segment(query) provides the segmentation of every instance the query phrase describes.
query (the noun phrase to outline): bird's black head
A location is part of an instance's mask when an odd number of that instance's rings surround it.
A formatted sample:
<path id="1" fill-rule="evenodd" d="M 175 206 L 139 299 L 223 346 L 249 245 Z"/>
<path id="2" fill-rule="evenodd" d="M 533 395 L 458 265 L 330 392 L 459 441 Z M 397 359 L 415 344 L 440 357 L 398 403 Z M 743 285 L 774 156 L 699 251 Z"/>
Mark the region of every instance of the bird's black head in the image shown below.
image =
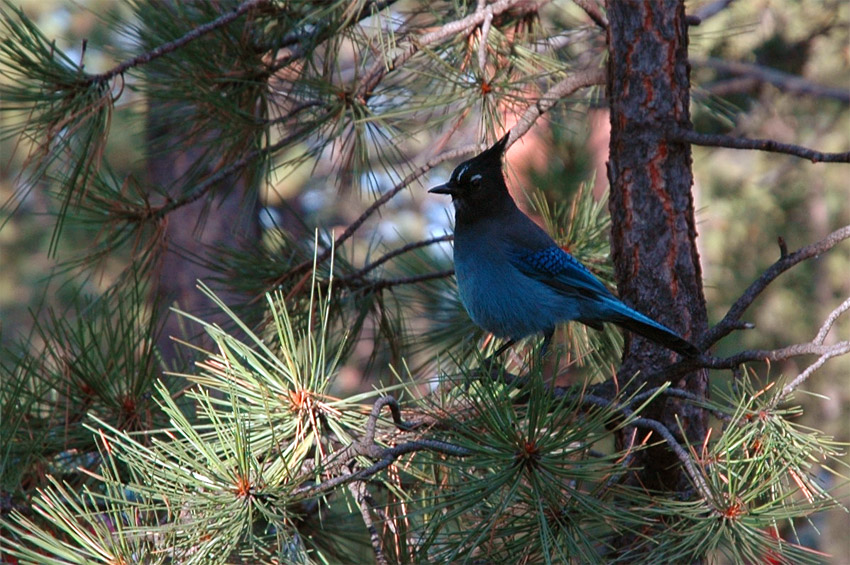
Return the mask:
<path id="1" fill-rule="evenodd" d="M 460 221 L 465 216 L 486 216 L 488 211 L 504 204 L 506 198 L 512 203 L 503 175 L 501 160 L 511 132 L 509 132 L 492 146 L 478 155 L 462 163 L 455 168 L 448 182 L 430 189 L 431 193 L 451 195 Z"/>

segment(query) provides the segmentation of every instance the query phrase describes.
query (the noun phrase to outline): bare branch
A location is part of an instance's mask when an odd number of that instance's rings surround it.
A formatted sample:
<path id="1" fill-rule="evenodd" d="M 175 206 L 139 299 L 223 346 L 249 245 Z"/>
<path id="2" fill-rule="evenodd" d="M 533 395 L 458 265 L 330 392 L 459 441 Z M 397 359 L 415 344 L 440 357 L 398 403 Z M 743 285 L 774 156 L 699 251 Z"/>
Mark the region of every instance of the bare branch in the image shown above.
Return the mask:
<path id="1" fill-rule="evenodd" d="M 808 159 L 814 163 L 825 162 L 831 162 L 850 163 L 850 152 L 836 153 L 824 153 L 801 146 L 779 142 L 769 139 L 751 139 L 718 134 L 707 134 L 681 128 L 673 128 L 667 136 L 669 141 L 694 144 L 693 145 L 724 147 L 728 148 L 758 150 L 786 154 Z"/>
<path id="2" fill-rule="evenodd" d="M 681 462 L 694 485 L 706 501 L 712 500 L 713 498 L 703 475 L 695 465 L 693 460 L 685 449 L 681 445 L 670 430 L 662 423 L 656 420 L 639 416 L 628 421 L 628 425 L 652 430 L 660 434 L 670 448 Z M 581 397 L 582 402 L 600 407 L 609 407 L 613 405 L 612 401 L 602 397 L 583 393 Z M 631 417 L 635 412 L 627 406 L 614 406 L 627 417 Z"/>
<path id="3" fill-rule="evenodd" d="M 669 447 L 681 462 L 703 500 L 710 501 L 714 499 L 702 473 L 696 466 L 693 460 L 685 448 L 678 442 L 673 434 L 665 425 L 658 421 L 651 419 L 642 417 L 638 417 L 630 422 L 633 426 L 649 429 L 661 435 Z M 720 512 L 715 509 L 715 512 Z"/>
<path id="4" fill-rule="evenodd" d="M 387 565 L 388 562 L 384 553 L 380 536 L 375 526 L 370 513 L 369 496 L 366 486 L 362 481 L 349 482 L 348 489 L 352 494 L 360 510 L 361 515 L 369 533 L 372 547 L 375 554 L 375 560 L 378 565 Z"/>
<path id="5" fill-rule="evenodd" d="M 574 3 L 582 9 L 598 27 L 604 30 L 608 29 L 608 20 L 598 3 L 594 0 L 574 0 Z"/>
<path id="6" fill-rule="evenodd" d="M 838 307 L 831 312 L 821 327 L 813 342 L 817 344 L 823 344 L 827 335 L 839 317 L 850 308 L 850 298 L 848 298 Z"/>
<path id="7" fill-rule="evenodd" d="M 733 305 L 722 320 L 704 335 L 699 341 L 698 347 L 703 351 L 740 326 L 739 320 L 745 311 L 767 286 L 781 274 L 802 261 L 820 255 L 846 239 L 850 238 L 850 226 L 846 226 L 833 232 L 821 240 L 789 254 L 784 254 L 755 281 L 751 284 L 743 294 Z"/>
<path id="8" fill-rule="evenodd" d="M 802 77 L 759 65 L 735 61 L 730 61 L 714 58 L 691 58 L 691 62 L 694 67 L 704 67 L 731 74 L 754 81 L 756 83 L 765 83 L 773 85 L 783 91 L 836 100 L 844 104 L 850 104 L 850 91 L 846 88 L 825 86 L 810 81 Z"/>
<path id="9" fill-rule="evenodd" d="M 587 69 L 573 73 L 568 76 L 551 88 L 524 112 L 512 129 L 508 144 L 508 148 L 527 132 L 540 116 L 550 109 L 561 99 L 585 87 L 605 84 L 606 78 L 606 71 L 603 67 L 596 69 Z"/>
<path id="10" fill-rule="evenodd" d="M 704 368 L 721 369 L 729 369 L 749 362 L 766 361 L 775 362 L 806 355 L 816 355 L 832 357 L 843 352 L 850 342 L 845 341 L 830 345 L 817 344 L 813 342 L 796 344 L 773 350 L 745 350 L 729 357 L 720 358 L 705 356 L 696 359 L 697 365 Z"/>
<path id="11" fill-rule="evenodd" d="M 775 398 L 775 403 L 786 397 L 807 380 L 813 373 L 819 369 L 830 359 L 834 357 L 850 353 L 850 341 L 844 341 L 836 344 L 831 347 L 812 364 L 790 382 L 784 386 L 781 394 Z"/>

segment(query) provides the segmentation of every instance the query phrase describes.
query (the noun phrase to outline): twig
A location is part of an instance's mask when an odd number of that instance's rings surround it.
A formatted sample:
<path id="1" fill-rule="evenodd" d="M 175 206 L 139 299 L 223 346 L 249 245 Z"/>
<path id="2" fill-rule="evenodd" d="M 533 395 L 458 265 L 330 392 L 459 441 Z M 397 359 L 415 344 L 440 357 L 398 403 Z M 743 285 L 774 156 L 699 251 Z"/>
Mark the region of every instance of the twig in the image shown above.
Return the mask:
<path id="1" fill-rule="evenodd" d="M 633 426 L 649 429 L 656 432 L 663 437 L 669 447 L 674 453 L 683 465 L 687 473 L 690 477 L 701 496 L 706 501 L 710 501 L 714 498 L 702 473 L 695 465 L 687 451 L 681 446 L 672 433 L 665 425 L 658 421 L 651 419 L 642 417 L 638 417 L 630 421 Z M 720 513 L 716 508 L 715 512 Z"/>
<path id="2" fill-rule="evenodd" d="M 392 447 L 384 448 L 374 442 L 382 408 L 389 407 L 393 421 L 397 428 L 403 431 L 415 429 L 416 424 L 404 421 L 401 417 L 401 413 L 396 399 L 390 396 L 383 396 L 377 400 L 373 406 L 361 439 L 352 443 L 338 452 L 323 466 L 322 471 L 329 479 L 320 483 L 306 485 L 296 490 L 293 494 L 307 498 L 329 491 L 341 485 L 367 479 L 393 464 L 401 455 L 421 451 L 430 451 L 458 457 L 463 457 L 473 454 L 469 449 L 438 440 L 421 439 L 408 442 Z M 348 471 L 348 466 L 361 456 L 377 461 L 370 466 L 354 472 Z M 304 475 L 311 475 L 315 469 L 309 465 L 305 465 Z"/>
<path id="3" fill-rule="evenodd" d="M 766 270 L 757 280 L 753 282 L 733 305 L 722 320 L 704 335 L 699 341 L 698 347 L 703 351 L 740 326 L 740 318 L 746 310 L 768 285 L 782 273 L 804 260 L 820 255 L 846 239 L 850 238 L 850 226 L 846 226 L 833 232 L 821 240 L 800 249 L 792 253 L 784 255 Z"/>
<path id="4" fill-rule="evenodd" d="M 461 148 L 444 152 L 430 160 L 412 172 L 390 190 L 386 192 L 366 209 L 355 221 L 351 223 L 339 237 L 335 239 L 334 245 L 327 248 L 316 256 L 315 264 L 322 263 L 330 257 L 333 249 L 338 247 L 352 236 L 367 219 L 402 190 L 429 171 L 443 162 L 456 159 L 480 149 L 480 145 L 470 145 Z M 280 276 L 272 285 L 276 286 L 288 279 L 299 275 L 309 270 L 314 264 L 313 258 L 304 261 Z"/>
<path id="5" fill-rule="evenodd" d="M 540 116 L 547 111 L 561 99 L 573 93 L 581 88 L 605 84 L 606 78 L 606 71 L 602 68 L 588 69 L 574 72 L 552 87 L 536 101 L 528 107 L 511 130 L 511 137 L 508 144 L 508 148 L 527 132 Z"/>
<path id="6" fill-rule="evenodd" d="M 105 82 L 125 72 L 131 68 L 147 63 L 162 56 L 173 52 L 187 44 L 211 32 L 228 24 L 256 7 L 267 4 L 270 0 L 246 0 L 231 11 L 205 24 L 193 29 L 179 38 L 150 50 L 124 62 L 105 72 L 91 77 L 92 82 Z"/>
<path id="7" fill-rule="evenodd" d="M 377 291 L 398 286 L 421 283 L 426 281 L 447 278 L 455 274 L 453 269 L 440 271 L 419 275 L 390 279 L 378 279 L 370 281 L 364 281 L 342 280 L 336 279 L 333 284 L 339 289 L 340 286 L 355 290 L 364 290 Z"/>
<path id="8" fill-rule="evenodd" d="M 371 271 L 388 261 L 398 256 L 419 248 L 428 246 L 436 243 L 440 243 L 453 240 L 453 234 L 444 235 L 410 243 L 387 253 L 378 259 L 366 265 L 358 271 L 341 279 L 337 277 L 336 282 L 348 279 L 362 279 Z"/>
<path id="9" fill-rule="evenodd" d="M 850 353 L 850 340 L 844 342 L 840 342 L 831 347 L 812 364 L 790 382 L 784 386 L 782 392 L 774 400 L 774 405 L 782 399 L 786 397 L 807 380 L 813 373 L 819 369 L 830 359 L 834 357 Z"/>
<path id="10" fill-rule="evenodd" d="M 574 3 L 582 9 L 598 27 L 604 30 L 608 29 L 608 22 L 607 18 L 595 0 L 574 0 Z"/>
<path id="11" fill-rule="evenodd" d="M 796 145 L 783 143 L 770 139 L 753 139 L 717 134 L 707 134 L 677 127 L 670 130 L 667 137 L 669 141 L 688 143 L 695 145 L 723 147 L 739 149 L 758 150 L 786 154 L 808 159 L 814 163 L 825 162 L 831 162 L 850 163 L 850 152 L 836 153 L 826 153 Z"/>
<path id="12" fill-rule="evenodd" d="M 364 482 L 360 481 L 356 481 L 348 484 L 348 489 L 352 494 L 360 510 L 361 515 L 369 533 L 372 547 L 375 554 L 375 560 L 378 565 L 388 565 L 388 562 L 384 554 L 381 539 L 371 517 L 370 510 L 370 506 L 368 502 L 369 496 Z"/>
<path id="13" fill-rule="evenodd" d="M 695 67 L 704 67 L 746 78 L 751 79 L 757 83 L 766 83 L 771 84 L 783 91 L 833 99 L 845 104 L 850 104 L 850 89 L 837 87 L 831 87 L 814 83 L 799 76 L 787 73 L 771 68 L 754 64 L 735 61 L 730 61 L 713 58 L 690 58 L 691 64 Z"/>
<path id="14" fill-rule="evenodd" d="M 499 0 L 481 10 L 477 10 L 469 16 L 456 21 L 447 23 L 435 30 L 410 40 L 405 44 L 400 46 L 401 52 L 388 62 L 382 59 L 375 62 L 356 91 L 355 97 L 365 99 L 369 97 L 374 89 L 388 73 L 406 63 L 409 59 L 423 48 L 429 45 L 446 39 L 453 38 L 467 34 L 475 27 L 483 24 L 488 15 L 493 16 L 498 15 L 517 5 L 525 2 L 527 0 Z M 537 10 L 550 0 L 544 0 L 535 6 Z"/>
<path id="15" fill-rule="evenodd" d="M 734 0 L 716 0 L 708 4 L 703 5 L 692 14 L 688 15 L 688 25 L 697 26 L 725 9 L 732 4 Z"/>
<path id="16" fill-rule="evenodd" d="M 308 485 L 295 490 L 293 494 L 298 496 L 309 497 L 324 493 L 349 482 L 367 479 L 393 464 L 397 459 L 403 455 L 420 451 L 430 451 L 456 457 L 465 457 L 471 455 L 472 451 L 466 448 L 441 441 L 424 439 L 409 442 L 392 447 L 383 449 L 375 445 L 359 454 L 378 461 L 370 466 L 348 475 L 338 475 L 318 484 Z M 354 458 L 352 454 L 347 461 L 349 462 Z"/>
<path id="17" fill-rule="evenodd" d="M 850 309 L 850 298 L 849 298 L 831 312 L 819 330 L 813 342 L 817 344 L 823 344 L 827 335 L 836 321 L 840 316 L 842 314 Z"/>

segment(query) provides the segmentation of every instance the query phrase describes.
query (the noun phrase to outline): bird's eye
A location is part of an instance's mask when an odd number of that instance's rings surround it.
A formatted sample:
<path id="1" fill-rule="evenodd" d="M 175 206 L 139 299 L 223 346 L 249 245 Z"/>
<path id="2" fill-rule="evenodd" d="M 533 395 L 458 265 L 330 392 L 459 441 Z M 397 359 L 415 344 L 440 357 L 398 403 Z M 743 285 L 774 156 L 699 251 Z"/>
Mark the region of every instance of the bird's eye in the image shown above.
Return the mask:
<path id="1" fill-rule="evenodd" d="M 477 174 L 472 176 L 469 180 L 469 185 L 474 188 L 478 188 L 480 186 L 481 182 L 481 175 Z"/>

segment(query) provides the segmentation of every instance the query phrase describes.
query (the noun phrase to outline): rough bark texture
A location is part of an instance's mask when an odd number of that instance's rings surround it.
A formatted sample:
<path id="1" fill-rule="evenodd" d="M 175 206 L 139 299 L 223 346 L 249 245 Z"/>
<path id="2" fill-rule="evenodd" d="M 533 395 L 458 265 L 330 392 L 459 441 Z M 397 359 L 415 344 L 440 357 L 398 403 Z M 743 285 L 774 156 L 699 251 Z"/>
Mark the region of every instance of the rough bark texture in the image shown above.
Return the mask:
<path id="1" fill-rule="evenodd" d="M 610 156 L 608 174 L 611 188 L 612 250 L 619 293 L 625 301 L 693 341 L 706 330 L 707 320 L 696 241 L 690 146 L 666 141 L 665 133 L 672 125 L 690 129 L 689 102 L 689 67 L 687 57 L 687 28 L 683 1 L 677 0 L 613 0 L 608 3 L 609 91 L 611 114 Z M 652 373 L 672 361 L 676 355 L 637 336 L 628 336 L 623 364 L 618 376 L 622 384 L 638 373 Z M 688 485 L 673 453 L 660 446 L 637 463 L 644 468 L 637 480 L 647 487 L 680 490 Z M 687 404 L 662 399 L 646 415 L 662 421 L 675 433 L 682 424 L 690 441 L 699 444 L 705 433 L 705 413 Z M 697 372 L 671 384 L 701 396 L 706 395 L 706 372 Z M 653 381 L 646 386 L 656 386 L 663 383 Z"/>

